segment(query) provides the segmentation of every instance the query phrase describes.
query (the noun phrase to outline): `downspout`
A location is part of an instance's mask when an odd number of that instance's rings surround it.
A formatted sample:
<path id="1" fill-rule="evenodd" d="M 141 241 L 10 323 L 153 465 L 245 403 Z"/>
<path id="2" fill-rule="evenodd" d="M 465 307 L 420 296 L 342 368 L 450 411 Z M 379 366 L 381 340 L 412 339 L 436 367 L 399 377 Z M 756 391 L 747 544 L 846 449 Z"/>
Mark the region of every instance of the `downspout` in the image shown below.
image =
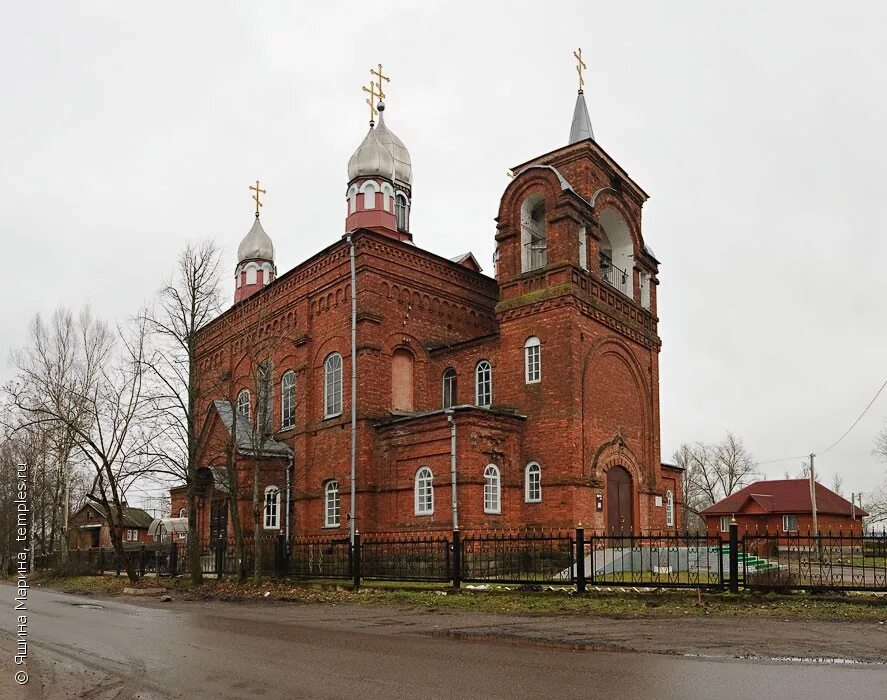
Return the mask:
<path id="1" fill-rule="evenodd" d="M 454 419 L 454 413 L 452 409 L 446 411 L 448 422 L 450 426 L 450 440 L 451 444 L 450 451 L 450 459 L 452 506 L 452 526 L 454 530 L 458 529 L 458 504 L 457 483 L 456 460 L 456 425 Z"/>
<path id="2" fill-rule="evenodd" d="M 357 442 L 357 351 L 356 347 L 357 331 L 357 304 L 356 279 L 355 246 L 350 232 L 346 238 L 350 248 L 351 307 L 351 453 L 350 476 L 350 515 L 349 522 L 350 540 L 353 547 L 355 537 L 357 512 L 356 507 L 356 464 Z"/>
<path id="3" fill-rule="evenodd" d="M 288 552 L 290 545 L 290 529 L 291 507 L 291 477 L 294 459 L 291 453 L 288 458 L 288 463 L 286 473 L 286 502 L 285 525 L 285 541 Z"/>

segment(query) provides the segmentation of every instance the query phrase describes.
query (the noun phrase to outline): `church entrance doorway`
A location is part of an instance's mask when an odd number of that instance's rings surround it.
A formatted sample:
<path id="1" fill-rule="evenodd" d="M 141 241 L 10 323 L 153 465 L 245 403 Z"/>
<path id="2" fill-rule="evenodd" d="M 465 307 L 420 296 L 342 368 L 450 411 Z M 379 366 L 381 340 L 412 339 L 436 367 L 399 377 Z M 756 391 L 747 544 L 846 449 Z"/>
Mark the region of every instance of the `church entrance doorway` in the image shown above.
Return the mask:
<path id="1" fill-rule="evenodd" d="M 607 528 L 611 532 L 630 534 L 633 528 L 633 517 L 631 476 L 627 470 L 620 466 L 614 466 L 607 471 Z"/>

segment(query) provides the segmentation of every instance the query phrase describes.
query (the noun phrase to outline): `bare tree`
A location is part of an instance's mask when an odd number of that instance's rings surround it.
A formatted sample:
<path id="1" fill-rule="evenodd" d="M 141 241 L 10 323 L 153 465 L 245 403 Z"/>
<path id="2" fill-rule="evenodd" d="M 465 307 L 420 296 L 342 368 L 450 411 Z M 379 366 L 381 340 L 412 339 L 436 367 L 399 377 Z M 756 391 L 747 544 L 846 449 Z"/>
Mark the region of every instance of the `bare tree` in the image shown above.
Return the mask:
<path id="1" fill-rule="evenodd" d="M 833 476 L 832 481 L 831 489 L 838 495 L 843 496 L 843 479 L 840 474 L 836 472 Z"/>
<path id="2" fill-rule="evenodd" d="M 724 497 L 729 495 L 743 488 L 759 476 L 757 465 L 744 446 L 742 439 L 729 432 L 723 441 L 714 446 L 713 453 L 714 470 L 720 490 Z"/>
<path id="3" fill-rule="evenodd" d="M 188 245 L 179 257 L 175 277 L 160 291 L 157 309 L 146 314 L 147 324 L 157 342 L 156 352 L 145 360 L 151 380 L 150 401 L 157 430 L 151 452 L 156 461 L 156 469 L 183 481 L 186 487 L 188 523 L 188 547 L 191 579 L 195 583 L 203 582 L 198 536 L 197 499 L 200 486 L 198 477 L 199 423 L 215 384 L 205 377 L 202 385 L 198 380 L 197 353 L 197 334 L 220 312 L 219 271 L 219 253 L 213 242 L 207 241 L 197 245 Z"/>
<path id="4" fill-rule="evenodd" d="M 143 472 L 146 441 L 138 422 L 143 405 L 142 399 L 145 346 L 145 325 L 138 322 L 129 333 L 120 331 L 115 335 L 86 308 L 75 321 L 70 311 L 60 309 L 54 313 L 48 326 L 38 315 L 32 323 L 29 345 L 12 355 L 18 376 L 5 388 L 9 401 L 21 415 L 20 430 L 29 426 L 44 425 L 71 432 L 73 446 L 94 471 L 91 499 L 99 503 L 108 515 L 112 544 L 130 579 L 137 580 L 137 574 L 123 547 L 123 524 L 126 488 Z"/>

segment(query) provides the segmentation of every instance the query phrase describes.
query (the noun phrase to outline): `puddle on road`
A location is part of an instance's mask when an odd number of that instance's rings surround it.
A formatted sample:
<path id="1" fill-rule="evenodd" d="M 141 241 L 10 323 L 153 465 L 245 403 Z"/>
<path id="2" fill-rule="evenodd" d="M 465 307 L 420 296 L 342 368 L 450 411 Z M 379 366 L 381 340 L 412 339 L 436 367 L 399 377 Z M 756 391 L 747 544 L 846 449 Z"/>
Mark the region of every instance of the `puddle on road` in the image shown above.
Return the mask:
<path id="1" fill-rule="evenodd" d="M 102 610 L 103 606 L 97 604 L 85 603 L 71 603 L 72 606 L 85 609 Z"/>

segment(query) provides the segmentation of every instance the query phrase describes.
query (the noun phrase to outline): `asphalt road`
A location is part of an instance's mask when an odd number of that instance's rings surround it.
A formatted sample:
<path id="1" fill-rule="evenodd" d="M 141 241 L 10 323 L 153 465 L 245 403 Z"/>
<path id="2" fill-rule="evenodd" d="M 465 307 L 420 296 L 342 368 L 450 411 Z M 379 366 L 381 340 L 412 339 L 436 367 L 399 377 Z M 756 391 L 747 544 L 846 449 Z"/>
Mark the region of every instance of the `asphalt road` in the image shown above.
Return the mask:
<path id="1" fill-rule="evenodd" d="M 753 697 L 854 700 L 887 697 L 887 667 L 758 662 L 638 653 L 578 651 L 493 641 L 469 641 L 431 635 L 428 626 L 394 618 L 386 625 L 385 610 L 374 609 L 371 624 L 361 617 L 360 606 L 326 606 L 309 614 L 306 605 L 231 605 L 176 602 L 170 606 L 85 598 L 43 589 L 32 589 L 29 604 L 29 683 L 16 687 L 13 678 L 13 612 L 9 594 L 9 620 L 0 636 L 0 698 L 201 698 L 403 698 L 428 700 L 435 698 L 593 698 L 708 699 Z"/>

